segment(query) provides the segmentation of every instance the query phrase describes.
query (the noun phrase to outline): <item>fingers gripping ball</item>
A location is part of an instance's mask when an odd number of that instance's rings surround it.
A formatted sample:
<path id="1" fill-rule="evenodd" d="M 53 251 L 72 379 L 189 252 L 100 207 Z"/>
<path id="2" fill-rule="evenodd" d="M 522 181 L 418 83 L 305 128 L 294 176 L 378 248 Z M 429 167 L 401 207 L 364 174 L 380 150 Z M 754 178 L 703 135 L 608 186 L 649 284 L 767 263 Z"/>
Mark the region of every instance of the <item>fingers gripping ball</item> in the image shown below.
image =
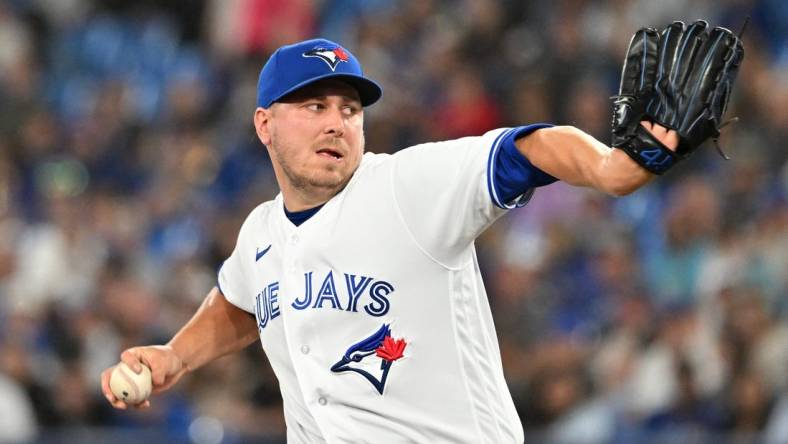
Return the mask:
<path id="1" fill-rule="evenodd" d="M 131 405 L 139 404 L 143 402 L 151 395 L 152 387 L 151 370 L 146 366 L 140 363 L 142 370 L 139 374 L 135 373 L 129 366 L 122 362 L 115 367 L 111 374 L 109 384 L 111 390 L 115 397 Z"/>

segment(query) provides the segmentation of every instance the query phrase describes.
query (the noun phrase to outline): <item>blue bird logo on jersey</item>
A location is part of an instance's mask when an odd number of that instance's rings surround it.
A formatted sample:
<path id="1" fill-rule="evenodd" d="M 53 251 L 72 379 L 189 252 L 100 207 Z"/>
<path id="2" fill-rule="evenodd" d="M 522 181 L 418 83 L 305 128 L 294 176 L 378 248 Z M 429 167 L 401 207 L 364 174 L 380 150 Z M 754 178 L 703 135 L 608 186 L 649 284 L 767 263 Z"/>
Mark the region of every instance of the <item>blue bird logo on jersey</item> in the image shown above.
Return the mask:
<path id="1" fill-rule="evenodd" d="M 402 358 L 406 343 L 404 339 L 396 339 L 392 338 L 389 324 L 383 324 L 375 333 L 348 348 L 341 359 L 331 367 L 331 371 L 339 373 L 349 371 L 359 374 L 367 379 L 379 393 L 383 394 L 388 374 L 394 361 Z M 379 357 L 380 366 L 376 365 Z"/>
<path id="2" fill-rule="evenodd" d="M 348 53 L 343 48 L 338 46 L 334 47 L 329 47 L 319 46 L 311 50 L 303 53 L 303 57 L 316 57 L 322 60 L 334 71 L 340 62 L 347 62 L 349 59 Z"/>

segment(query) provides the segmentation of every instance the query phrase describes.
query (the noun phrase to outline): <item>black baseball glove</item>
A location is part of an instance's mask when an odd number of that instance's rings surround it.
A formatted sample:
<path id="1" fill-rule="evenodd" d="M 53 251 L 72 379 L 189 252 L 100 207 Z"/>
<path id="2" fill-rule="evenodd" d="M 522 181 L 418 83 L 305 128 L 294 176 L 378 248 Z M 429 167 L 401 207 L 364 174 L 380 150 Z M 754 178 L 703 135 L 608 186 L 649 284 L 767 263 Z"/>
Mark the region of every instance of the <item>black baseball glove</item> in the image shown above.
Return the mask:
<path id="1" fill-rule="evenodd" d="M 655 174 L 662 174 L 677 162 L 690 154 L 707 139 L 717 139 L 739 66 L 743 58 L 743 49 L 740 38 L 725 28 L 717 27 L 709 30 L 706 21 L 698 21 L 688 26 L 678 20 L 660 32 L 651 28 L 639 29 L 632 38 L 623 67 L 619 93 L 614 99 L 614 114 L 612 122 L 612 146 L 623 150 L 642 167 Z M 667 148 L 639 124 L 644 119 L 676 131 L 681 139 L 675 152 Z"/>

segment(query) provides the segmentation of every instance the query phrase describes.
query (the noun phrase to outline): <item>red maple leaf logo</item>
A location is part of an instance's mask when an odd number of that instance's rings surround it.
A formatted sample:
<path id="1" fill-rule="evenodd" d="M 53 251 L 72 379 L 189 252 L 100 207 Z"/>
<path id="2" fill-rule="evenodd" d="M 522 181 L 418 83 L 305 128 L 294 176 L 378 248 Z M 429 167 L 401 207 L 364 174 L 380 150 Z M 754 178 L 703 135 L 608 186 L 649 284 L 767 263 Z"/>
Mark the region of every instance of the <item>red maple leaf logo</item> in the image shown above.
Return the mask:
<path id="1" fill-rule="evenodd" d="M 333 50 L 333 51 L 338 58 L 342 61 L 348 61 L 349 57 L 348 55 L 343 48 L 339 47 L 338 47 Z"/>
<path id="2" fill-rule="evenodd" d="M 403 352 L 407 344 L 402 338 L 395 340 L 390 336 L 385 336 L 383 343 L 380 347 L 376 349 L 376 355 L 388 361 L 394 361 L 403 357 Z"/>

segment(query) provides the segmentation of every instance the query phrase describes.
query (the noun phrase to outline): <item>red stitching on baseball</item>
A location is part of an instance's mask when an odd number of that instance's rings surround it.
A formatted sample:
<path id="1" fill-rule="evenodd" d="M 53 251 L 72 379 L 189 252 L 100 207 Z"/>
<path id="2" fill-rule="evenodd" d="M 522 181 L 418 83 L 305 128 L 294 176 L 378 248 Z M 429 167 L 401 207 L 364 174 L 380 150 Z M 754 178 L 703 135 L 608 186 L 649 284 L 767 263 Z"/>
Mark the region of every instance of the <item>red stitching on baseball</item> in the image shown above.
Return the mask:
<path id="1" fill-rule="evenodd" d="M 138 400 L 139 400 L 140 396 L 139 389 L 135 383 L 127 373 L 126 375 L 125 369 L 122 367 L 118 367 L 118 371 L 119 370 L 121 375 L 128 384 L 133 391 L 134 393 L 134 398 Z"/>

